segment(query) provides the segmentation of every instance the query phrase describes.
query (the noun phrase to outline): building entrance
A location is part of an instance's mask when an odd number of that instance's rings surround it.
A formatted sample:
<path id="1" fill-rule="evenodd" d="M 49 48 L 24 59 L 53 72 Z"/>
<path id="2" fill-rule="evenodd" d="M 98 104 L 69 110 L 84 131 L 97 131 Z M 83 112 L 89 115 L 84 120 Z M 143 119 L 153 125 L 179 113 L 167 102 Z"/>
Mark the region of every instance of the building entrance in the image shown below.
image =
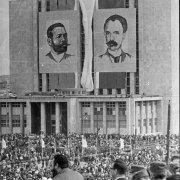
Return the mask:
<path id="1" fill-rule="evenodd" d="M 40 134 L 41 126 L 41 109 L 39 101 L 38 103 L 31 103 L 31 118 L 32 116 L 31 121 L 31 133 L 34 134 Z"/>
<path id="2" fill-rule="evenodd" d="M 31 133 L 34 134 L 40 134 L 40 130 L 41 132 L 42 128 L 45 133 L 50 135 L 51 134 L 61 133 L 67 135 L 67 102 L 46 102 L 45 101 L 44 106 L 41 107 L 41 102 L 39 102 L 33 103 L 35 102 L 31 103 Z"/>
<path id="3" fill-rule="evenodd" d="M 55 102 L 51 102 L 49 103 L 45 103 L 46 119 L 46 134 L 56 134 L 57 129 L 59 130 L 57 131 L 63 134 L 67 135 L 67 103 L 65 102 L 59 102 L 59 103 L 58 107 Z M 59 115 L 56 114 L 59 113 Z M 57 109 L 58 108 L 60 109 Z M 57 127 L 58 126 L 60 127 Z"/>

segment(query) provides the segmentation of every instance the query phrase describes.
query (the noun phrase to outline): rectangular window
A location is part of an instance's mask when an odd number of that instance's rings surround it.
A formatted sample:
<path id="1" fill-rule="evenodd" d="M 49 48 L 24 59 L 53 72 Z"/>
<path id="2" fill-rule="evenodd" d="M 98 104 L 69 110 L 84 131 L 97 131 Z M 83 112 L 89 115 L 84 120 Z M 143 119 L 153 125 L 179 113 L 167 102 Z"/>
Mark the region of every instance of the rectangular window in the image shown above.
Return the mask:
<path id="1" fill-rule="evenodd" d="M 118 109 L 119 113 L 118 111 L 119 126 L 121 128 L 127 128 L 126 115 L 126 102 L 119 102 L 118 105 Z"/>
<path id="2" fill-rule="evenodd" d="M 42 74 L 39 74 L 39 91 L 42 92 Z"/>
<path id="3" fill-rule="evenodd" d="M 126 73 L 126 90 L 127 94 L 130 94 L 130 73 Z"/>
<path id="4" fill-rule="evenodd" d="M 107 89 L 107 94 L 110 95 L 112 94 L 112 89 Z"/>
<path id="5" fill-rule="evenodd" d="M 94 102 L 94 127 L 97 128 L 103 128 L 103 103 L 101 102 Z"/>
<path id="6" fill-rule="evenodd" d="M 87 115 L 87 114 L 83 116 L 83 120 L 84 128 L 90 128 L 90 115 Z"/>
<path id="7" fill-rule="evenodd" d="M 50 0 L 47 0 L 46 3 L 46 11 L 50 11 Z"/>
<path id="8" fill-rule="evenodd" d="M 13 115 L 12 118 L 12 126 L 15 127 L 20 127 L 20 115 Z"/>
<path id="9" fill-rule="evenodd" d="M 38 11 L 41 12 L 41 1 L 38 1 Z"/>
<path id="10" fill-rule="evenodd" d="M 12 105 L 12 107 L 20 107 L 20 102 L 13 102 Z"/>
<path id="11" fill-rule="evenodd" d="M 117 89 L 116 90 L 117 94 L 121 94 L 121 89 L 119 88 Z"/>
<path id="12" fill-rule="evenodd" d="M 91 110 L 90 107 L 90 102 L 82 102 L 82 115 L 81 119 L 82 123 L 81 121 L 83 128 L 90 128 L 90 120 L 91 122 L 90 115 Z"/>
<path id="13" fill-rule="evenodd" d="M 3 102 L 1 102 L 1 107 L 9 107 L 9 103 Z"/>
<path id="14" fill-rule="evenodd" d="M 116 115 L 115 102 L 107 102 L 106 105 L 106 110 L 107 116 L 106 114 L 107 122 L 107 128 L 115 128 L 116 126 Z"/>
<path id="15" fill-rule="evenodd" d="M 103 95 L 103 89 L 99 89 L 99 93 L 97 94 L 102 95 Z"/>
<path id="16" fill-rule="evenodd" d="M 47 72 L 47 91 L 50 91 L 50 83 L 49 74 Z"/>
<path id="17" fill-rule="evenodd" d="M 6 115 L 1 115 L 1 127 L 9 127 L 9 115 L 8 114 Z"/>
<path id="18" fill-rule="evenodd" d="M 26 108 L 26 102 L 23 102 L 23 107 Z"/>
<path id="19" fill-rule="evenodd" d="M 90 102 L 82 102 L 82 107 L 90 107 Z"/>

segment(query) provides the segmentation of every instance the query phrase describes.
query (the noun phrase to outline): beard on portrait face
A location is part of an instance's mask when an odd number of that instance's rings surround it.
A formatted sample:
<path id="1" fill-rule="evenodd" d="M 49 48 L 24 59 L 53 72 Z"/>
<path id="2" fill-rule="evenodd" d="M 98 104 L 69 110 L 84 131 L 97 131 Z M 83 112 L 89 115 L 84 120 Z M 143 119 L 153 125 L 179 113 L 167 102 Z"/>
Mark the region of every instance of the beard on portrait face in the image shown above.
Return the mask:
<path id="1" fill-rule="evenodd" d="M 61 43 L 57 44 L 54 43 L 52 39 L 51 43 L 52 41 L 52 45 L 51 46 L 54 51 L 58 54 L 61 54 L 67 51 L 67 46 L 70 45 L 66 42 L 68 41 L 62 41 Z"/>

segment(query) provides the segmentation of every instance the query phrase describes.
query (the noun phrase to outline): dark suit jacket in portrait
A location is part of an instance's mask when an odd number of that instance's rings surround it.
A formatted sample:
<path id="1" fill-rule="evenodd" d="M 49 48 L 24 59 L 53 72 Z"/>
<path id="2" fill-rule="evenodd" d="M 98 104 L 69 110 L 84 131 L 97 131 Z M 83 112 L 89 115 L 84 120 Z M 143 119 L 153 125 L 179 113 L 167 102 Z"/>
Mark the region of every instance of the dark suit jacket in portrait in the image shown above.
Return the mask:
<path id="1" fill-rule="evenodd" d="M 115 57 L 108 52 L 108 51 L 107 49 L 106 53 L 103 54 L 99 56 L 101 60 L 102 59 L 104 62 L 104 63 L 108 62 L 115 63 L 122 63 L 131 59 L 131 55 L 127 53 L 125 53 L 122 49 L 121 55 L 116 57 Z"/>
<path id="2" fill-rule="evenodd" d="M 61 63 L 62 61 L 66 60 L 72 56 L 74 56 L 66 53 L 65 52 L 62 58 L 58 61 L 54 58 L 51 52 L 50 50 L 50 52 L 45 55 L 50 58 L 52 60 L 57 63 Z"/>

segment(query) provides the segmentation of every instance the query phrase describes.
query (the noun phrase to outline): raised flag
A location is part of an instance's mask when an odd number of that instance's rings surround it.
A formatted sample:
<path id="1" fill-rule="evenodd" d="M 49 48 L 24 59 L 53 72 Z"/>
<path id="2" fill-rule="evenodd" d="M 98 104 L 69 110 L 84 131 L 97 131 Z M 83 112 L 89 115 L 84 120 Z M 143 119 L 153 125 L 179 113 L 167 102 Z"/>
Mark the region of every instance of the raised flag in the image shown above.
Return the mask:
<path id="1" fill-rule="evenodd" d="M 7 147 L 6 142 L 3 137 L 2 142 L 2 149 L 6 149 Z"/>
<path id="2" fill-rule="evenodd" d="M 45 148 L 45 143 L 43 139 L 41 137 L 41 147 L 44 148 Z"/>
<path id="3" fill-rule="evenodd" d="M 120 149 L 124 149 L 124 139 L 120 138 Z"/>
<path id="4" fill-rule="evenodd" d="M 82 146 L 83 148 L 87 148 L 87 142 L 85 137 L 83 135 L 82 138 Z"/>

